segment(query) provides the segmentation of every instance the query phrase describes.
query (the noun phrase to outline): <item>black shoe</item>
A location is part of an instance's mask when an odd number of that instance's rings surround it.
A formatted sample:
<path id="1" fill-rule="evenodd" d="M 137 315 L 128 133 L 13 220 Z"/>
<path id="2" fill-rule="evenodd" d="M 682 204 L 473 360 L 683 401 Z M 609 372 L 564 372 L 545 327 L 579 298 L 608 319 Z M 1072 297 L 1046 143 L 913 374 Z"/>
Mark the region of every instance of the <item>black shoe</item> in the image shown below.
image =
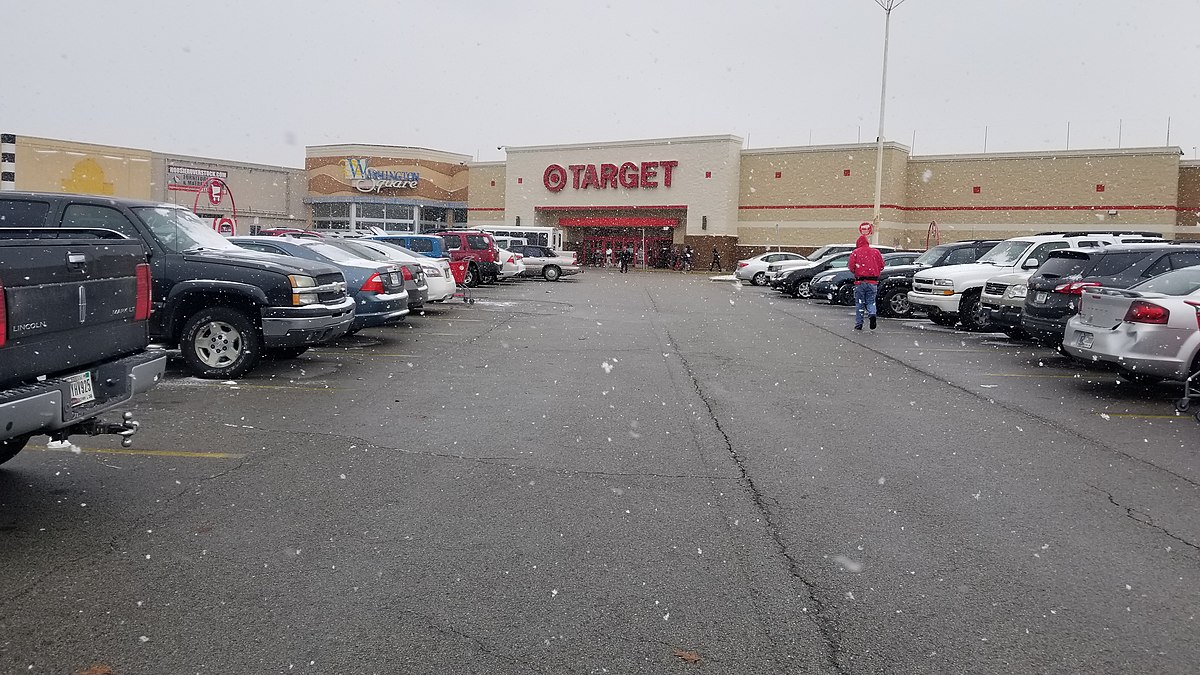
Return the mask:
<path id="1" fill-rule="evenodd" d="M 875 330 L 877 325 L 877 320 L 876 316 L 869 316 L 869 325 L 871 330 Z"/>
<path id="2" fill-rule="evenodd" d="M 859 331 L 863 330 L 863 326 L 860 324 L 854 326 L 854 330 L 858 330 Z"/>

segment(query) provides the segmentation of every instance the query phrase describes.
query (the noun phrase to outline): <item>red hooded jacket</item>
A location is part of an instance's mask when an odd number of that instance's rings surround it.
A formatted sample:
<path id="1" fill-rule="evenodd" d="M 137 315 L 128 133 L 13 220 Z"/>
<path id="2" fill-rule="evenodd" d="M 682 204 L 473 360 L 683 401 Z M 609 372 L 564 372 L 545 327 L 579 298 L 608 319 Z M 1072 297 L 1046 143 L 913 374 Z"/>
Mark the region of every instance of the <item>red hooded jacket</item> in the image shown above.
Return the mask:
<path id="1" fill-rule="evenodd" d="M 879 275 L 884 267 L 884 261 L 879 251 L 871 247 L 866 236 L 860 236 L 856 243 L 856 248 L 849 257 L 848 268 L 855 274 L 855 284 L 864 283 L 877 284 Z"/>

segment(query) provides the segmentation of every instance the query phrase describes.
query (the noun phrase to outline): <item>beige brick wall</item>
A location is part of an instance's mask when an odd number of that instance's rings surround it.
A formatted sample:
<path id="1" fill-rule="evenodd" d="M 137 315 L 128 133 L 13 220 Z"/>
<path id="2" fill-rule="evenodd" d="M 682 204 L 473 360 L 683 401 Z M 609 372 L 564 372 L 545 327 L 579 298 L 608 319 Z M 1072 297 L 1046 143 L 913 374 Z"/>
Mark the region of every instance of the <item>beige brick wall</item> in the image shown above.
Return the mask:
<path id="1" fill-rule="evenodd" d="M 470 163 L 468 174 L 468 222 L 473 225 L 505 223 L 505 164 L 501 162 Z"/>
<path id="2" fill-rule="evenodd" d="M 149 151 L 128 148 L 22 136 L 18 136 L 16 147 L 16 189 L 27 191 L 66 192 L 141 199 L 152 199 L 152 178 L 151 155 Z"/>
<path id="3" fill-rule="evenodd" d="M 1194 162 L 1181 163 L 1179 174 L 1177 226 L 1181 227 L 1196 228 L 1200 225 L 1200 162 Z"/>

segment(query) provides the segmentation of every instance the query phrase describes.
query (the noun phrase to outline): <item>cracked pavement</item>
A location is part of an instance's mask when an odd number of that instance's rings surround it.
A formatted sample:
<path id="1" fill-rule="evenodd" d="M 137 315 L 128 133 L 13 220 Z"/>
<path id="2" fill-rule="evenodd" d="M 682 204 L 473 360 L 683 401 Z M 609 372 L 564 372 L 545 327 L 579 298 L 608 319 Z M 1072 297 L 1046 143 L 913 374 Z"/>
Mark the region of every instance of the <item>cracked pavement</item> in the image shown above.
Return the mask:
<path id="1" fill-rule="evenodd" d="M 1168 414 L 1177 388 L 1134 386 L 1025 344 L 906 321 L 884 321 L 875 333 L 853 334 L 847 309 L 816 305 L 695 275 L 590 273 L 555 284 L 533 281 L 481 289 L 477 305 L 433 306 L 394 329 L 372 329 L 292 361 L 270 362 L 237 384 L 199 381 L 178 372 L 136 404 L 141 428 L 133 448 L 183 456 L 28 451 L 0 469 L 0 672 L 74 673 L 102 663 L 120 675 L 171 673 L 1064 673 L 1193 673 L 1200 651 L 1196 637 L 1200 425 Z M 111 439 L 81 439 L 87 449 L 118 448 Z"/>

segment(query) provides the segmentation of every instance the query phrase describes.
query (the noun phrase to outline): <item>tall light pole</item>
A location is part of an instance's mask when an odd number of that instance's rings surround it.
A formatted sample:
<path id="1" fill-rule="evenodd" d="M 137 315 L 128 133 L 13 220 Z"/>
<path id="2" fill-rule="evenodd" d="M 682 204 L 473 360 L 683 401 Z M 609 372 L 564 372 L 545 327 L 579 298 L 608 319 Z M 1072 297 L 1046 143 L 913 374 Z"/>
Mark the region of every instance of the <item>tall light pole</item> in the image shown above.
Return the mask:
<path id="1" fill-rule="evenodd" d="M 890 19 L 892 11 L 908 0 L 874 0 L 885 12 L 885 29 L 879 113 L 879 127 L 877 139 L 877 156 L 873 213 L 874 239 L 878 242 L 878 233 L 881 220 L 881 202 L 883 162 L 884 129 L 887 77 L 888 52 L 890 33 Z"/>

